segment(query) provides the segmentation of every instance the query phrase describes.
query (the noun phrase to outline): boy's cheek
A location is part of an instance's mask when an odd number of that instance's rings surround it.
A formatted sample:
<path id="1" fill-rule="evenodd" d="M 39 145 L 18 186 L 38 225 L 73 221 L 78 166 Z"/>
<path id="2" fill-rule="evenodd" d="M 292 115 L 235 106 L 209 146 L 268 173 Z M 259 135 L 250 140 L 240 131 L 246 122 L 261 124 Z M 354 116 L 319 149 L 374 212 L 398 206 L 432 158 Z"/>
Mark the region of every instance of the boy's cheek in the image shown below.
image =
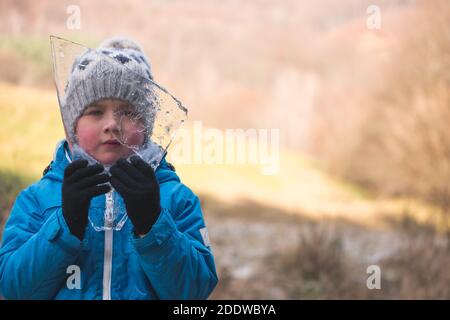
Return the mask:
<path id="1" fill-rule="evenodd" d="M 77 135 L 79 144 L 84 150 L 89 151 L 87 152 L 92 151 L 99 142 L 99 136 L 97 131 L 96 130 L 82 127 L 79 127 L 77 131 Z"/>
<path id="2" fill-rule="evenodd" d="M 143 125 L 139 123 L 133 123 L 129 121 L 123 121 L 121 122 L 122 126 L 121 130 L 122 136 L 118 137 L 120 141 L 129 146 L 131 145 L 135 146 L 138 145 L 142 145 L 145 139 L 144 140 L 144 135 L 145 129 Z"/>
<path id="3" fill-rule="evenodd" d="M 126 140 L 125 140 L 127 145 L 142 145 L 144 141 L 144 135 L 142 132 L 134 131 L 135 132 L 130 132 L 126 138 Z"/>

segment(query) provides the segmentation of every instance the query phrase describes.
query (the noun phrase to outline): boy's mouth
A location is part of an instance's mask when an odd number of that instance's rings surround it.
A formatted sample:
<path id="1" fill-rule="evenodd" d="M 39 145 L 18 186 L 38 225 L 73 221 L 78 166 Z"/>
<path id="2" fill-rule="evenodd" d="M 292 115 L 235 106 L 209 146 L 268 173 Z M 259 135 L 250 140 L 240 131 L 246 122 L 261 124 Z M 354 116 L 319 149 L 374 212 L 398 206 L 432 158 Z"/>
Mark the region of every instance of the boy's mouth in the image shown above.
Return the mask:
<path id="1" fill-rule="evenodd" d="M 109 139 L 111 140 L 108 140 L 102 143 L 109 146 L 119 146 L 120 144 L 118 140 L 114 139 Z"/>

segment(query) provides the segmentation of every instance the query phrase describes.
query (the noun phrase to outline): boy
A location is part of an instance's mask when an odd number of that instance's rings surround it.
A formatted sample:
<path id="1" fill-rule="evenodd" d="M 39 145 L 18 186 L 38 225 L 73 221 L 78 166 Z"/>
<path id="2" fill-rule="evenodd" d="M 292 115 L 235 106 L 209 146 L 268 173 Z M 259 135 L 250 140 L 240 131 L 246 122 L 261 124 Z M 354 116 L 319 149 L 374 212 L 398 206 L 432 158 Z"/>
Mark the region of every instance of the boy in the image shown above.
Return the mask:
<path id="1" fill-rule="evenodd" d="M 41 180 L 22 191 L 17 198 L 5 227 L 0 254 L 0 294 L 9 299 L 206 299 L 218 283 L 213 256 L 210 248 L 199 200 L 191 190 L 181 183 L 172 166 L 163 158 L 156 172 L 141 158 L 134 156 L 127 160 L 133 153 L 131 146 L 145 143 L 147 132 L 138 129 L 140 124 L 147 128 L 153 113 L 139 95 L 131 94 L 128 80 L 139 74 L 152 79 L 150 65 L 137 44 L 127 39 L 111 39 L 103 43 L 97 50 L 95 56 L 77 60 L 67 86 L 63 114 L 67 138 L 58 145 L 52 162 Z M 98 231 L 89 223 L 91 215 L 103 217 L 105 206 L 105 194 L 111 190 L 110 185 L 121 195 L 128 218 L 122 228 Z M 92 165 L 88 161 L 72 159 L 73 143 L 77 144 L 98 162 Z M 106 55 L 118 61 L 100 77 L 98 72 Z M 104 173 L 104 165 L 110 167 L 109 174 Z M 132 120 L 139 115 L 139 123 Z"/>

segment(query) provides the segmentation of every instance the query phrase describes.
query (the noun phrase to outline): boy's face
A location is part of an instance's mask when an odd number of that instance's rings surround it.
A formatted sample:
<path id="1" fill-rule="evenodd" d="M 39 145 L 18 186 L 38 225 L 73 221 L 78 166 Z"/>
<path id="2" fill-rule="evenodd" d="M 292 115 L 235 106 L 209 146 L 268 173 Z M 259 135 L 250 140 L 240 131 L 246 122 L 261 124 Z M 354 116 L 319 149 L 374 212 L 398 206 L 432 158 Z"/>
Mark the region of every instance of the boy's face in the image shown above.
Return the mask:
<path id="1" fill-rule="evenodd" d="M 127 157 L 133 153 L 129 146 L 139 146 L 143 144 L 145 138 L 142 122 L 138 120 L 133 120 L 133 107 L 126 102 L 115 99 L 104 99 L 88 106 L 78 120 L 75 131 L 77 136 L 79 145 L 98 161 L 104 164 L 114 164 L 118 159 Z"/>

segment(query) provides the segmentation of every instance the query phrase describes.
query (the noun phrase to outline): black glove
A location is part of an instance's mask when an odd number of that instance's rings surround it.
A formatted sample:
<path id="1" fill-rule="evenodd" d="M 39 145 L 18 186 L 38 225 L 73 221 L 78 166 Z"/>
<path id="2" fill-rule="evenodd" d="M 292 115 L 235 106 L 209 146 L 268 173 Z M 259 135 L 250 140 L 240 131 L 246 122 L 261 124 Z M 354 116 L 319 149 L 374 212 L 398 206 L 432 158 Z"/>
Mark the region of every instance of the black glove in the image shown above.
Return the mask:
<path id="1" fill-rule="evenodd" d="M 146 234 L 151 228 L 158 218 L 161 210 L 160 205 L 160 195 L 159 186 L 154 171 L 147 163 L 137 156 L 134 156 L 130 159 L 131 163 L 123 159 L 118 160 L 110 169 L 111 177 L 110 183 L 123 197 L 127 211 L 128 216 L 133 224 L 135 229 L 135 233 L 142 235 Z"/>
<path id="2" fill-rule="evenodd" d="M 112 189 L 109 185 L 97 185 L 108 182 L 110 178 L 108 174 L 100 174 L 104 169 L 102 165 L 98 164 L 88 166 L 87 160 L 76 160 L 65 168 L 62 190 L 62 205 L 63 215 L 71 233 L 81 240 L 83 239 L 84 233 L 88 220 L 88 212 L 91 199 L 96 196 L 106 193 Z"/>

